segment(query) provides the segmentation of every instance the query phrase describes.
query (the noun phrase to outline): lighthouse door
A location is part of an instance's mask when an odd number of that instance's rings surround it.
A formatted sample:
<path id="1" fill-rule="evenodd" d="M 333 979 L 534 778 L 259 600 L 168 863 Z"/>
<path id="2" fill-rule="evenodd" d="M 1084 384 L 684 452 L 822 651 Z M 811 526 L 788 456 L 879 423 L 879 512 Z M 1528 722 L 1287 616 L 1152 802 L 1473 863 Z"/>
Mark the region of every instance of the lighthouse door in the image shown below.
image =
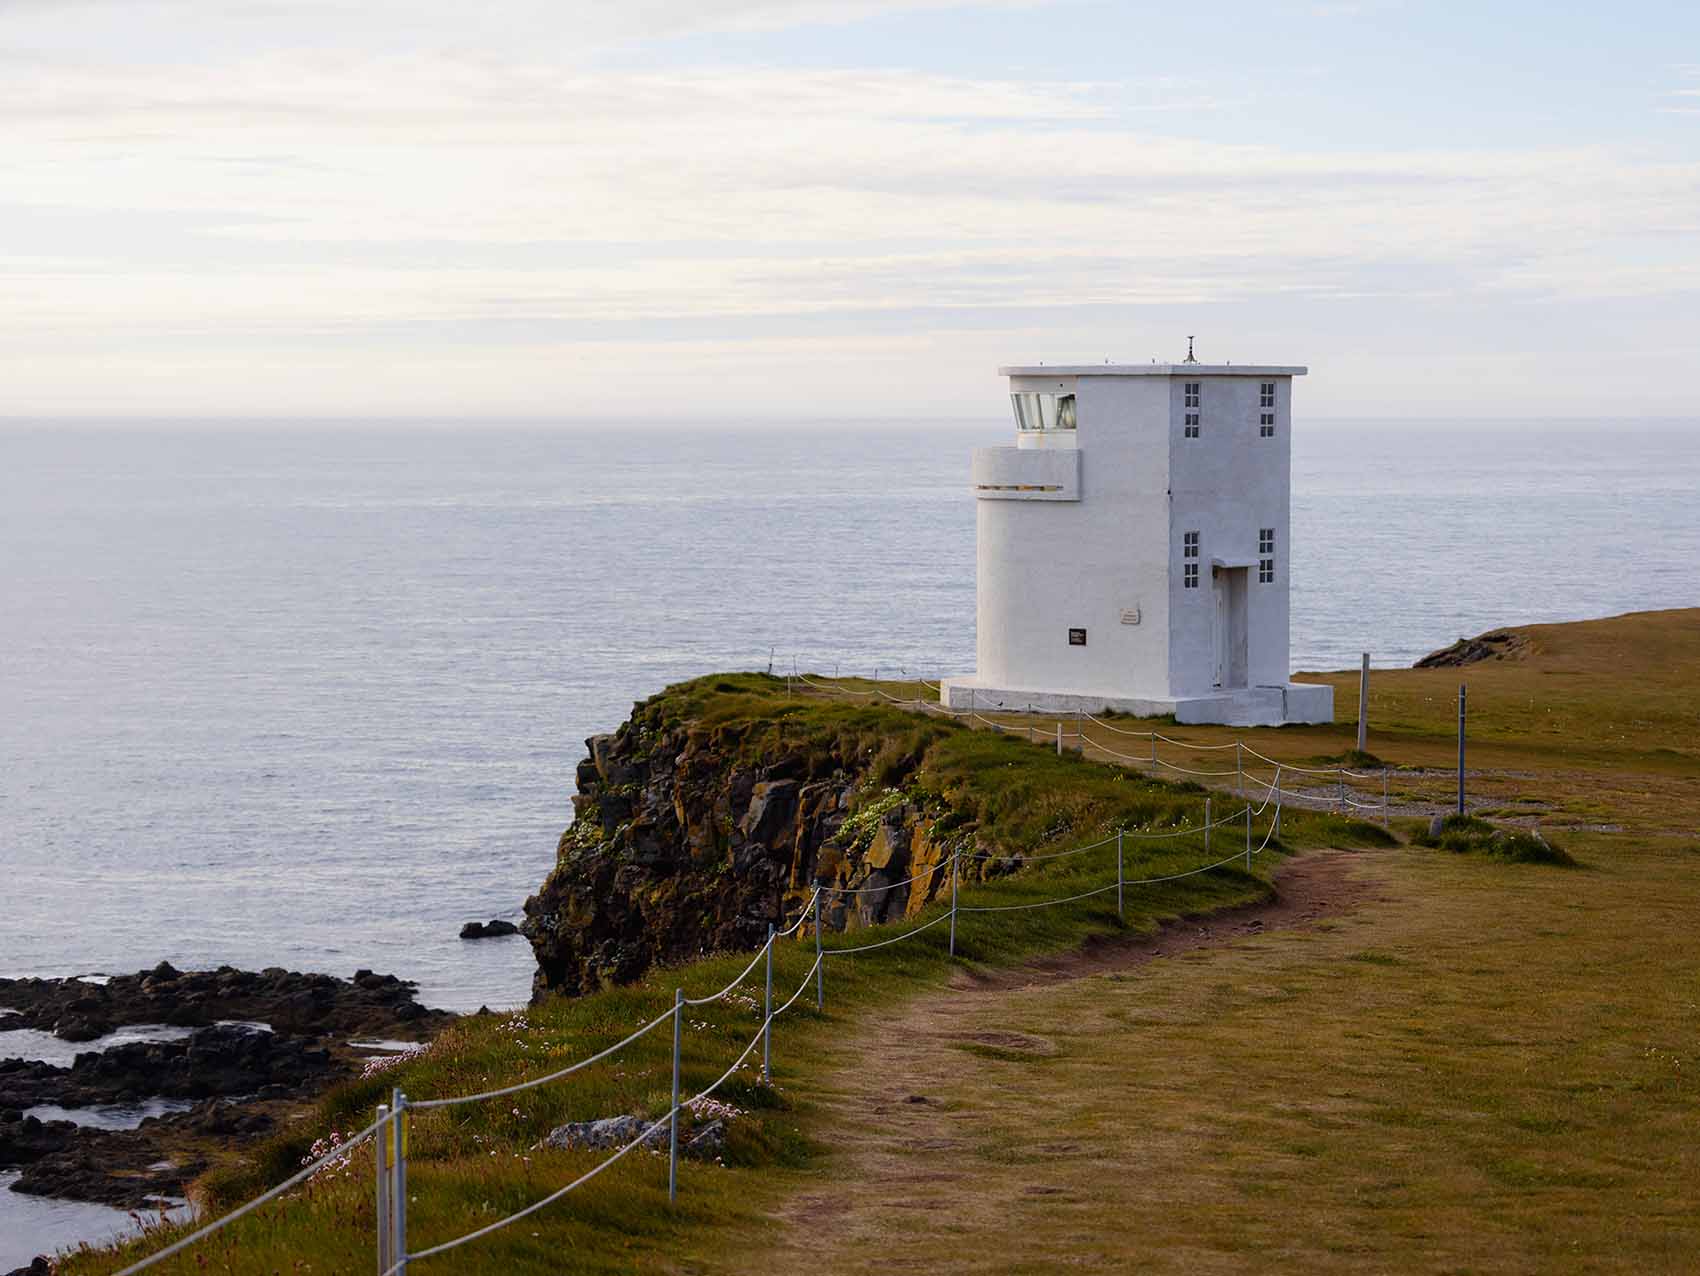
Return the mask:
<path id="1" fill-rule="evenodd" d="M 1212 571 L 1212 584 L 1215 604 L 1213 631 L 1214 666 L 1213 685 L 1220 688 L 1225 685 L 1230 662 L 1229 658 L 1230 644 L 1230 611 L 1227 575 L 1219 567 Z"/>

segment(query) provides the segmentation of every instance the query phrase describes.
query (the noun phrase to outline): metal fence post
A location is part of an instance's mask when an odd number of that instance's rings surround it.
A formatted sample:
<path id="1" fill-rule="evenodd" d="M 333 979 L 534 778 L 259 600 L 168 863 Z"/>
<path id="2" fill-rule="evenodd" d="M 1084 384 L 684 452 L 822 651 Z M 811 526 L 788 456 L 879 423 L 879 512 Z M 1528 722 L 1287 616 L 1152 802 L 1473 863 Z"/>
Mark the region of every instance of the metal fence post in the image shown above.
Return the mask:
<path id="1" fill-rule="evenodd" d="M 1116 839 L 1117 863 L 1117 900 L 1118 920 L 1125 922 L 1124 899 L 1123 838 L 1123 830 L 1118 829 Z"/>
<path id="2" fill-rule="evenodd" d="M 1362 656 L 1358 723 L 1357 728 L 1357 750 L 1361 755 L 1367 751 L 1367 706 L 1369 679 L 1369 653 L 1365 652 Z"/>
<path id="3" fill-rule="evenodd" d="M 1205 823 L 1204 827 L 1205 837 L 1205 852 L 1207 856 L 1211 853 L 1212 800 L 1209 796 L 1205 798 Z"/>
<path id="4" fill-rule="evenodd" d="M 1340 814 L 1345 815 L 1347 811 L 1346 800 L 1346 784 L 1344 768 L 1342 768 L 1338 777 L 1337 808 Z"/>
<path id="5" fill-rule="evenodd" d="M 956 932 L 958 905 L 958 887 L 960 850 L 953 852 L 951 880 L 951 902 L 949 944 L 949 955 L 954 958 L 956 947 Z"/>
<path id="6" fill-rule="evenodd" d="M 391 1200 L 391 1209 L 393 1225 L 392 1258 L 393 1269 L 400 1276 L 406 1272 L 408 1260 L 406 1221 L 407 1210 L 406 1117 L 406 1096 L 398 1087 L 392 1094 L 392 1120 L 393 1154 Z"/>
<path id="7" fill-rule="evenodd" d="M 1466 810 L 1465 785 L 1465 744 L 1466 722 L 1466 684 L 1460 684 L 1458 700 L 1457 793 L 1457 814 L 1463 816 Z"/>
<path id="8" fill-rule="evenodd" d="M 1245 824 L 1245 844 L 1246 864 L 1247 872 L 1251 871 L 1252 865 L 1252 815 L 1249 800 L 1244 808 Z"/>
<path id="9" fill-rule="evenodd" d="M 683 997 L 682 989 L 676 989 L 674 1021 L 672 1073 L 672 1107 L 669 1120 L 669 1200 L 674 1203 L 677 1199 L 677 1175 L 679 1112 Z"/>
<path id="10" fill-rule="evenodd" d="M 391 1170 L 388 1140 L 390 1136 L 388 1125 L 389 1104 L 381 1104 L 377 1106 L 378 1135 L 374 1142 L 376 1168 L 375 1203 L 377 1241 L 376 1256 L 378 1276 L 387 1276 L 393 1264 L 392 1250 L 393 1228 L 389 1196 Z"/>
<path id="11" fill-rule="evenodd" d="M 1063 728 L 1060 718 L 1056 726 L 1056 752 L 1058 757 L 1061 757 L 1063 753 Z"/>
<path id="12" fill-rule="evenodd" d="M 1246 794 L 1243 758 L 1243 744 L 1236 741 L 1236 769 L 1238 792 L 1240 797 L 1244 799 Z"/>
<path id="13" fill-rule="evenodd" d="M 774 925 L 769 922 L 767 939 L 764 1001 L 763 1064 L 762 1074 L 764 1083 L 771 1083 L 771 1045 L 772 1001 Z"/>
<path id="14" fill-rule="evenodd" d="M 1151 762 L 1154 766 L 1158 761 L 1157 754 L 1157 733 L 1151 732 Z"/>
<path id="15" fill-rule="evenodd" d="M 1383 773 L 1383 799 L 1382 810 L 1384 829 L 1390 829 L 1390 810 L 1388 770 L 1384 766 Z"/>
<path id="16" fill-rule="evenodd" d="M 817 891 L 815 905 L 815 943 L 817 959 L 815 967 L 817 991 L 817 1011 L 824 1010 L 824 961 L 822 939 L 822 911 L 825 891 Z"/>

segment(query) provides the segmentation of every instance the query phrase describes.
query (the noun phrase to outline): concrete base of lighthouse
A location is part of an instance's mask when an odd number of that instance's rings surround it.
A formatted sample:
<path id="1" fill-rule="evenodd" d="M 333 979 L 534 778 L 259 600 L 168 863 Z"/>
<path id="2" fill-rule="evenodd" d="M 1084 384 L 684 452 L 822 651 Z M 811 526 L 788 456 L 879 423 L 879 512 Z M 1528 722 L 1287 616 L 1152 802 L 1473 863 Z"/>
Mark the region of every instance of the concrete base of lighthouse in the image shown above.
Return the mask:
<path id="1" fill-rule="evenodd" d="M 1333 721 L 1333 689 L 1326 685 L 1296 683 L 1226 690 L 1206 696 L 1170 698 L 1146 698 L 1086 692 L 1070 692 L 994 686 L 972 677 L 942 679 L 940 696 L 943 706 L 956 710 L 976 708 L 983 712 L 1030 712 L 1052 715 L 1113 712 L 1145 717 L 1172 715 L 1181 723 L 1244 726 L 1275 726 L 1291 724 L 1325 724 Z"/>

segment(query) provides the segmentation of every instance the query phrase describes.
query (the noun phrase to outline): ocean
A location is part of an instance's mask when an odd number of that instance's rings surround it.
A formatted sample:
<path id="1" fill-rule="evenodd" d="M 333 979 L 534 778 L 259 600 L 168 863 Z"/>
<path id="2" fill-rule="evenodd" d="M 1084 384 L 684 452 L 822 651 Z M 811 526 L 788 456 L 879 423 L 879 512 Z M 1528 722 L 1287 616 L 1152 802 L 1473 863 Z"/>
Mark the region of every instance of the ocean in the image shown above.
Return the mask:
<path id="1" fill-rule="evenodd" d="M 511 918 L 550 868 L 586 736 L 617 727 L 634 701 L 676 680 L 719 669 L 947 672 L 972 668 L 974 508 L 966 486 L 967 448 L 1006 440 L 1006 422 L 932 424 L 800 422 L 787 428 L 374 426 L 232 422 L 219 428 L 13 426 L 0 430 L 0 858 L 6 873 L 0 964 L 4 976 L 131 971 L 165 959 L 182 968 L 279 965 L 346 975 L 363 966 L 417 980 L 427 1003 L 463 1010 L 523 1002 L 532 968 L 524 940 L 459 941 L 463 921 Z M 1300 422 L 1294 439 L 1293 647 L 1296 670 L 1399 664 L 1494 625 L 1700 603 L 1700 422 Z M 0 1266 L 124 1221 L 98 1210 L 0 1194 Z"/>
<path id="2" fill-rule="evenodd" d="M 586 736 L 618 726 L 635 699 L 700 672 L 763 667 L 931 673 L 972 668 L 974 509 L 965 484 L 967 448 L 1006 435 L 1004 422 L 916 427 L 803 422 L 786 429 L 244 426 L 8 429 L 0 441 L 0 857 L 10 881 L 0 934 L 0 974 L 130 971 L 166 959 L 181 967 L 281 965 L 346 974 L 362 966 L 419 980 L 425 1001 L 459 1010 L 526 998 L 531 966 L 523 940 L 459 941 L 462 921 L 511 917 L 549 868 Z M 1700 603 L 1700 424 L 1381 422 L 1302 424 L 1296 432 L 1292 561 L 1294 669 L 1407 664 L 1428 650 L 1495 625 Z"/>

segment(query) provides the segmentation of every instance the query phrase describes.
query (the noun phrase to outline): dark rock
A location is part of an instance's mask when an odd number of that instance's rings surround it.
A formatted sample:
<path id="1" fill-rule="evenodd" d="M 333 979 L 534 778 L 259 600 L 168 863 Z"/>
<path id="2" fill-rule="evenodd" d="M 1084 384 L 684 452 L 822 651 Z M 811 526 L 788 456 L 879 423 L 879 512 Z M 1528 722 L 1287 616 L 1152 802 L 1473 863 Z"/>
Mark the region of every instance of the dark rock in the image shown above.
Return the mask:
<path id="1" fill-rule="evenodd" d="M 113 978 L 103 987 L 71 979 L 0 979 L 0 1002 L 17 1011 L 0 1022 L 0 1027 L 39 1029 L 78 1043 L 95 1041 L 119 1026 L 156 1023 L 198 1028 L 229 1020 L 265 1022 L 286 1033 L 337 1035 L 375 1035 L 391 1030 L 398 1023 L 445 1022 L 452 1016 L 416 1006 L 412 983 L 364 970 L 352 981 L 273 968 L 257 973 L 223 967 L 216 971 L 185 974 L 164 962 L 149 971 Z"/>
<path id="2" fill-rule="evenodd" d="M 71 1121 L 44 1122 L 32 1116 L 0 1126 L 0 1166 L 15 1167 L 30 1164 L 61 1149 L 74 1137 L 78 1127 Z"/>
<path id="3" fill-rule="evenodd" d="M 164 1157 L 157 1130 L 112 1131 L 81 1126 L 69 1121 L 44 1122 L 28 1118 L 0 1129 L 0 1164 L 21 1170 L 12 1190 L 23 1193 L 106 1204 L 122 1208 L 142 1208 L 151 1195 L 181 1195 L 189 1180 L 206 1168 L 206 1162 L 198 1156 L 175 1159 Z"/>
<path id="4" fill-rule="evenodd" d="M 23 1065 L 0 1072 L 0 1099 L 21 1104 L 57 1103 L 68 1108 L 128 1102 L 154 1097 L 195 1099 L 253 1093 L 275 1085 L 286 1095 L 336 1070 L 330 1052 L 301 1038 L 223 1025 L 199 1029 L 186 1039 L 166 1042 L 131 1042 L 105 1051 L 79 1053 L 70 1068 L 19 1061 Z"/>
<path id="5" fill-rule="evenodd" d="M 724 1120 L 716 1119 L 701 1127 L 684 1145 L 682 1149 L 683 1154 L 694 1159 L 711 1159 L 720 1155 L 725 1146 L 726 1124 Z"/>
<path id="6" fill-rule="evenodd" d="M 56 1021 L 52 1028 L 53 1035 L 73 1044 L 87 1043 L 109 1034 L 112 1028 L 110 1022 L 91 1020 L 81 1015 L 71 1014 Z"/>
<path id="7" fill-rule="evenodd" d="M 8 1276 L 52 1276 L 53 1270 L 51 1263 L 45 1256 L 37 1256 L 26 1266 L 14 1269 Z"/>
<path id="8" fill-rule="evenodd" d="M 832 895 L 822 915 L 831 930 L 912 917 L 950 887 L 946 864 L 957 841 L 973 833 L 960 827 L 935 835 L 932 822 L 944 813 L 905 801 L 887 803 L 887 792 L 868 783 L 873 754 L 855 738 L 790 746 L 782 731 L 747 744 L 740 727 L 679 720 L 664 696 L 640 704 L 619 731 L 587 740 L 588 760 L 579 768 L 574 823 L 560 838 L 555 869 L 527 903 L 522 929 L 537 956 L 534 996 L 581 993 L 639 978 L 653 966 L 760 945 L 770 922 L 783 927 L 803 912 L 816 881 L 851 892 Z M 972 860 L 974 876 L 1011 871 L 1009 863 Z M 883 803 L 873 823 L 852 817 L 872 800 Z"/>
<path id="9" fill-rule="evenodd" d="M 1417 661 L 1413 667 L 1421 669 L 1460 667 L 1488 660 L 1520 659 L 1529 649 L 1529 639 L 1510 630 L 1496 630 L 1471 638 L 1460 638 L 1456 643 L 1427 655 Z"/>
<path id="10" fill-rule="evenodd" d="M 499 919 L 493 919 L 486 923 L 470 922 L 463 925 L 459 933 L 460 939 L 475 939 L 508 936 L 520 933 L 518 926 L 513 923 Z"/>

